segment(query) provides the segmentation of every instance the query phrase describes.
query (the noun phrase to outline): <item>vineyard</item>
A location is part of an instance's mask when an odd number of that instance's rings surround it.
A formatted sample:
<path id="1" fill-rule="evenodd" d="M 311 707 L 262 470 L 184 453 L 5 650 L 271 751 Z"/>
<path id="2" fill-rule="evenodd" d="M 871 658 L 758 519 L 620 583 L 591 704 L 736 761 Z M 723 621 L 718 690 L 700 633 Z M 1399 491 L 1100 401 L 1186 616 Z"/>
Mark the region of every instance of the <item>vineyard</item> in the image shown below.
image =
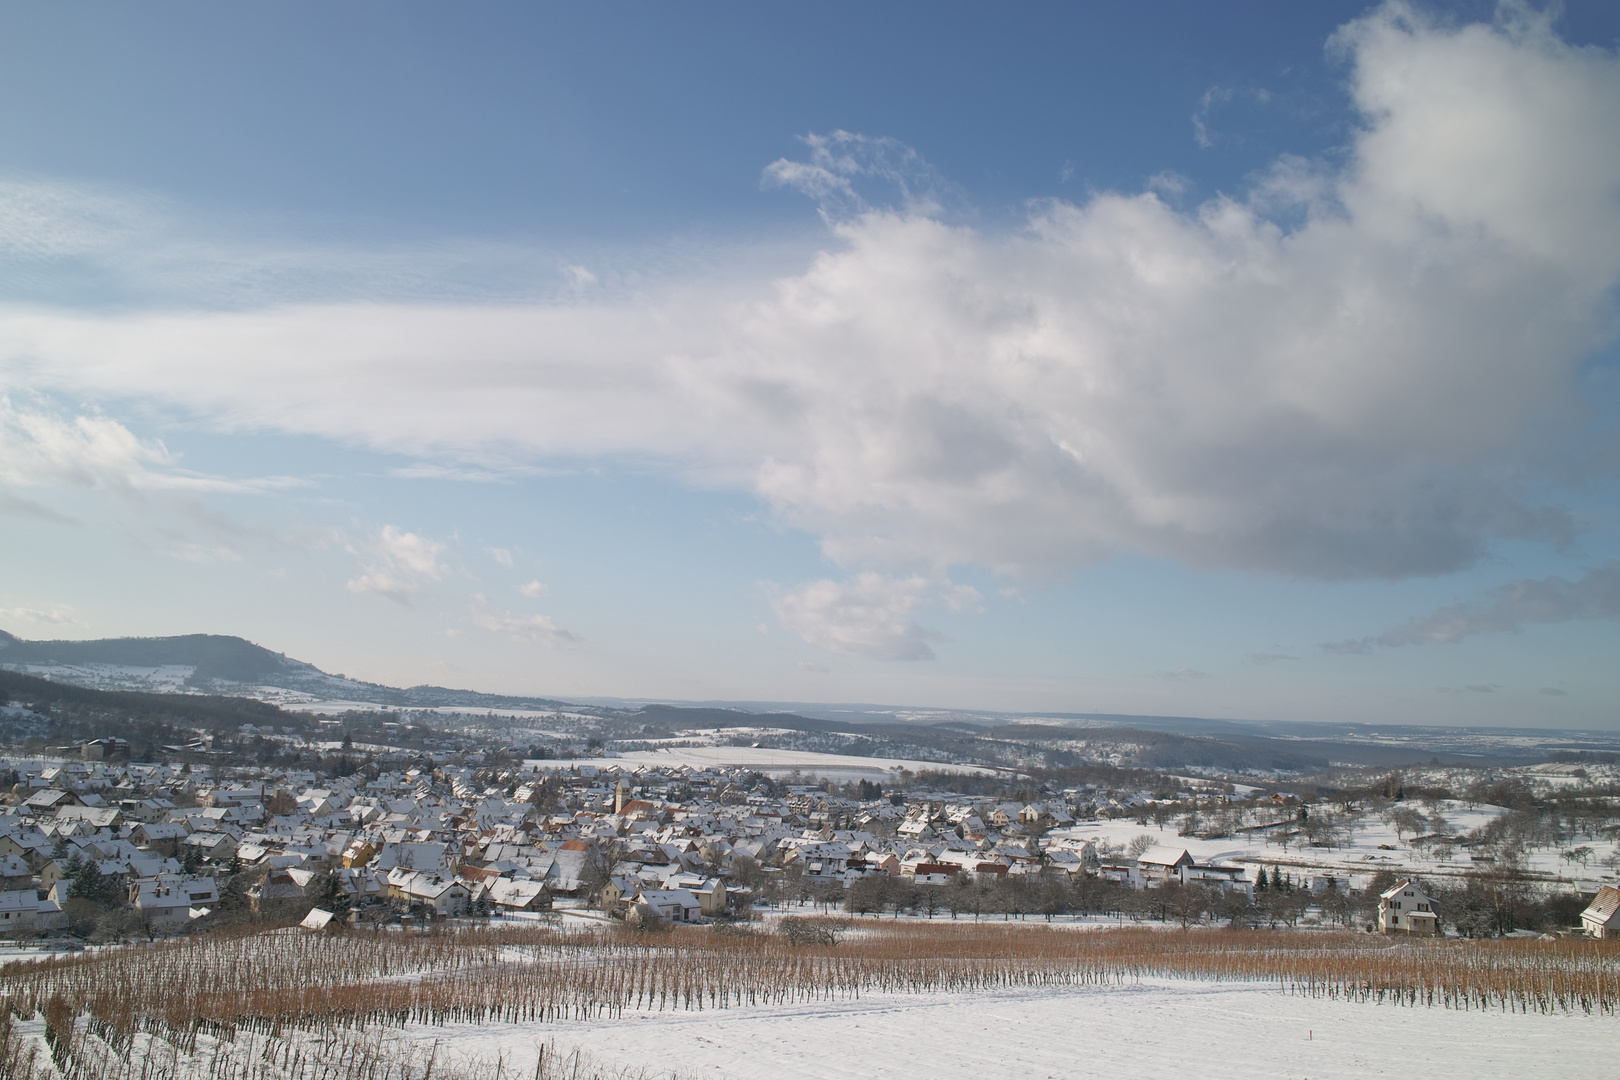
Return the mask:
<path id="1" fill-rule="evenodd" d="M 795 946 L 779 935 L 682 928 L 671 934 L 567 933 L 545 929 L 325 935 L 294 932 L 203 937 L 0 967 L 0 1075 L 39 1080 L 316 1080 L 412 1080 L 498 1074 L 500 1063 L 473 1073 L 399 1033 L 409 1025 L 548 1025 L 565 1035 L 568 1021 L 609 1019 L 640 1010 L 715 1010 L 845 999 L 873 993 L 927 994 L 1028 988 L 1081 989 L 1163 977 L 1268 984 L 1285 993 L 1385 1005 L 1526 1013 L 1615 1014 L 1620 1008 L 1620 948 L 1610 942 L 1393 940 L 1369 935 L 1125 929 L 1084 932 L 1047 926 L 862 922 L 840 940 Z M 537 1073 L 547 1080 L 618 1076 L 555 1050 Z"/>

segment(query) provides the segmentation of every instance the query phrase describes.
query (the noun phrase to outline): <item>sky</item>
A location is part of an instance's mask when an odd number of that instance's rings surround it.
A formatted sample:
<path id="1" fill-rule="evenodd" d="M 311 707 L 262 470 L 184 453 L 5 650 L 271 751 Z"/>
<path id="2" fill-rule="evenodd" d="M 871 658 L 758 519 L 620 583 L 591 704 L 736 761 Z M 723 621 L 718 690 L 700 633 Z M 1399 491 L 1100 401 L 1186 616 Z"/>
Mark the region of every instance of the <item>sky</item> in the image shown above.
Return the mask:
<path id="1" fill-rule="evenodd" d="M 1277 720 L 1616 728 L 1620 698 L 1620 7 L 1593 0 L 1559 5 L 1459 3 L 605 5 L 364 3 L 12 5 L 0 12 L 0 628 L 29 639 L 231 633 L 357 679 L 567 697 L 875 703 L 978 710 L 1170 714 Z"/>

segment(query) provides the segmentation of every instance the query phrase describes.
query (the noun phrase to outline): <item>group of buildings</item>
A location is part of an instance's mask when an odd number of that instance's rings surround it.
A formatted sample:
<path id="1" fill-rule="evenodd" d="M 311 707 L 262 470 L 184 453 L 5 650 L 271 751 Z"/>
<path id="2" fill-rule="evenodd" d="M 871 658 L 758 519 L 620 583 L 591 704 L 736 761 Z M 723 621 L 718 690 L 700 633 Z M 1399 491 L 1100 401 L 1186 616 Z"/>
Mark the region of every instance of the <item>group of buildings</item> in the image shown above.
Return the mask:
<path id="1" fill-rule="evenodd" d="M 22 770 L 20 784 L 0 802 L 0 933 L 38 933 L 73 922 L 75 899 L 126 912 L 125 927 L 170 933 L 235 902 L 261 911 L 310 905 L 347 910 L 350 918 L 496 916 L 537 919 L 560 902 L 597 907 L 611 917 L 685 922 L 738 916 L 783 880 L 825 896 L 869 876 L 886 876 L 928 887 L 1030 874 L 1104 878 L 1139 890 L 1175 883 L 1254 893 L 1245 867 L 1199 862 L 1174 844 L 1123 853 L 1065 835 L 1076 803 L 1101 794 L 1078 790 L 1044 803 L 895 795 L 862 800 L 840 797 L 811 786 L 767 784 L 756 774 L 718 769 L 611 771 L 536 761 L 499 772 L 452 764 L 333 778 L 286 770 L 254 776 L 199 767 L 86 760 Z M 1386 932 L 1421 933 L 1434 928 L 1433 903 L 1407 881 L 1381 900 L 1380 923 Z M 229 884 L 250 881 L 227 898 Z"/>

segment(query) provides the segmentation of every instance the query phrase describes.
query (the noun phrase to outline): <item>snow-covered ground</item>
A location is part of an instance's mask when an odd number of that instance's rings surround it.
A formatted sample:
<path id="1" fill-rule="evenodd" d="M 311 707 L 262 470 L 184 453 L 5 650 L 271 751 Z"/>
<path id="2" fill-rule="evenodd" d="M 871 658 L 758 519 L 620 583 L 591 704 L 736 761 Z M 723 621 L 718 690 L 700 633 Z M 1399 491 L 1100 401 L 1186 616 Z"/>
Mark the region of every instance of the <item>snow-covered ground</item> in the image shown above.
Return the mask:
<path id="1" fill-rule="evenodd" d="M 1338 847 L 1314 847 L 1290 841 L 1286 848 L 1268 841 L 1266 833 L 1254 832 L 1207 840 L 1177 834 L 1177 821 L 1169 821 L 1161 828 L 1151 823 L 1145 826 L 1129 819 L 1089 822 L 1049 833 L 1049 841 L 1090 840 L 1128 846 L 1135 837 L 1145 834 L 1153 838 L 1161 849 L 1186 850 L 1200 863 L 1217 860 L 1259 866 L 1278 865 L 1296 878 L 1317 873 L 1367 876 L 1380 870 L 1443 877 L 1461 874 L 1475 868 L 1468 849 L 1446 850 L 1450 846 L 1416 847 L 1376 814 L 1361 814 L 1352 836 Z M 1616 881 L 1616 875 L 1593 857 L 1585 867 L 1565 861 L 1560 850 L 1548 847 L 1528 851 L 1526 869 L 1573 883 L 1597 884 Z M 1508 811 L 1492 805 L 1471 806 L 1461 801 L 1441 801 L 1434 807 L 1445 819 L 1444 834 L 1461 835 L 1484 825 Z M 1576 842 L 1595 846 L 1599 858 L 1613 849 L 1612 841 L 1583 838 Z M 1414 802 L 1414 807 L 1428 814 L 1428 808 Z"/>
<path id="2" fill-rule="evenodd" d="M 857 1000 L 698 1012 L 632 1012 L 619 1019 L 546 1025 L 415 1028 L 415 1038 L 441 1043 L 456 1055 L 493 1062 L 501 1055 L 508 1075 L 532 1073 L 539 1044 L 578 1045 L 600 1060 L 662 1076 L 711 1077 L 717 1080 L 862 1080 L 885 1077 L 925 1080 L 1010 1080 L 1183 1075 L 1251 1080 L 1257 1077 L 1326 1079 L 1377 1076 L 1510 1077 L 1520 1080 L 1603 1075 L 1611 1068 L 1620 1018 L 1578 1015 L 1527 1015 L 1341 1002 L 1290 996 L 1269 985 L 1145 979 L 1116 987 L 920 995 L 872 994 Z"/>
<path id="3" fill-rule="evenodd" d="M 583 759 L 557 763 L 562 768 L 585 765 L 601 768 L 675 768 L 687 766 L 697 769 L 720 769 L 743 768 L 774 776 L 781 776 L 796 770 L 803 774 L 841 781 L 890 777 L 896 769 L 991 774 L 998 770 L 978 766 L 948 764 L 916 760 L 856 756 L 760 747 L 708 745 L 700 746 L 667 747 L 651 750 L 626 752 L 616 757 Z"/>

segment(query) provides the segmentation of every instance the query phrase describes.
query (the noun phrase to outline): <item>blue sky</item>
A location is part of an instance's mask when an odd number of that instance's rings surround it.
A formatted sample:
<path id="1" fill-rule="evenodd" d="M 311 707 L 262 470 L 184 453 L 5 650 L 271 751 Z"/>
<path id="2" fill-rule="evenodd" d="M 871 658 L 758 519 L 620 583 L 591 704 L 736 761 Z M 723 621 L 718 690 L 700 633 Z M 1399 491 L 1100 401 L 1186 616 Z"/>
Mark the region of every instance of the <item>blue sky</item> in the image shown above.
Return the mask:
<path id="1" fill-rule="evenodd" d="M 1620 13 L 1611 6 L 1281 4 L 1211 5 L 569 5 L 83 5 L 8 9 L 0 23 L 0 627 L 30 638 L 230 632 L 359 678 L 557 695 L 868 702 L 985 709 L 1167 713 L 1282 719 L 1613 727 L 1620 695 L 1616 291 L 1620 270 Z"/>

